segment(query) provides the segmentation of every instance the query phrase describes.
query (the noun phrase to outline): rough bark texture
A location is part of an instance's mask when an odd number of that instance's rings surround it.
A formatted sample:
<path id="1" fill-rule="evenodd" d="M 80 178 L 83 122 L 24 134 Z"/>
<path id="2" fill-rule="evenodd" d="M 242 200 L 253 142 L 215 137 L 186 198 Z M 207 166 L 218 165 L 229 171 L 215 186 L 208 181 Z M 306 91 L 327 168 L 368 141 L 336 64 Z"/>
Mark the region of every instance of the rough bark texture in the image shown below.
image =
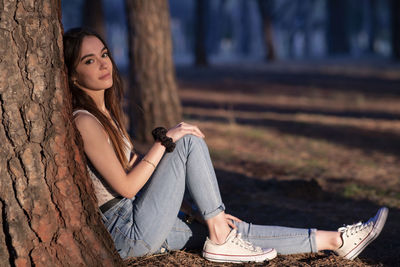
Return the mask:
<path id="1" fill-rule="evenodd" d="M 170 28 L 170 22 L 168 1 L 164 0 L 126 0 L 127 15 L 128 19 L 129 31 L 130 60 L 131 64 L 130 73 L 130 129 L 138 140 L 143 141 L 148 141 L 152 140 L 151 132 L 154 127 L 159 126 L 171 127 L 181 120 L 181 106 L 177 92 L 175 73 L 172 56 L 172 44 Z"/>
<path id="2" fill-rule="evenodd" d="M 1 0 L 0 8 L 0 130 L 0 266 L 100 266 L 121 265 L 121 260 L 114 250 L 112 241 L 102 223 L 95 204 L 93 190 L 87 177 L 81 154 L 76 141 L 76 132 L 71 122 L 68 102 L 66 77 L 62 54 L 62 29 L 60 21 L 60 0 L 24 1 Z"/>
<path id="3" fill-rule="evenodd" d="M 106 33 L 104 17 L 103 4 L 101 0 L 85 0 L 84 4 L 83 13 L 83 19 L 82 17 L 83 26 L 87 27 L 97 32 L 104 39 L 106 39 Z"/>

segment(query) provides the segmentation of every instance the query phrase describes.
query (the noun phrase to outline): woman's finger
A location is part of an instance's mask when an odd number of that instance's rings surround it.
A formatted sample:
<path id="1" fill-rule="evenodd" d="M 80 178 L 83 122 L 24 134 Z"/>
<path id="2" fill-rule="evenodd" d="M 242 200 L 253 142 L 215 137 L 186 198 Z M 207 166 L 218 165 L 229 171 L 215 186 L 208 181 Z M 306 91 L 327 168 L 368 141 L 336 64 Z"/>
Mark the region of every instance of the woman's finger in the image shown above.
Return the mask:
<path id="1" fill-rule="evenodd" d="M 233 220 L 227 220 L 228 225 L 232 228 L 235 229 L 237 229 L 237 226 L 231 221 Z"/>
<path id="2" fill-rule="evenodd" d="M 192 128 L 190 131 L 192 132 L 190 133 L 201 138 L 204 138 L 204 136 L 197 128 Z"/>
<path id="3" fill-rule="evenodd" d="M 243 221 L 238 218 L 234 216 L 229 214 L 225 214 L 227 219 L 233 220 L 234 221 L 241 222 Z"/>
<path id="4" fill-rule="evenodd" d="M 184 127 L 187 131 L 189 133 L 199 137 L 204 138 L 205 136 L 200 130 L 197 126 L 193 125 L 192 125 L 185 123 Z"/>
<path id="5" fill-rule="evenodd" d="M 194 126 L 194 128 L 195 132 L 201 136 L 203 139 L 205 136 L 200 130 L 197 126 L 196 126 Z"/>

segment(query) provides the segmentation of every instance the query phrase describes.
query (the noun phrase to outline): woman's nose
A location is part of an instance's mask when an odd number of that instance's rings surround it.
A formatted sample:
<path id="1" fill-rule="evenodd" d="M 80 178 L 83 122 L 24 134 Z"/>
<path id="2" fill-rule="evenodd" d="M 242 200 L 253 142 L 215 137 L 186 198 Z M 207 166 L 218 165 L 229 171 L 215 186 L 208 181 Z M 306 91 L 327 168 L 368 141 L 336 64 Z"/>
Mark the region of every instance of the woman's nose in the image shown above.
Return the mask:
<path id="1" fill-rule="evenodd" d="M 108 67 L 108 63 L 105 59 L 101 59 L 100 62 L 100 68 L 103 69 L 107 68 Z"/>

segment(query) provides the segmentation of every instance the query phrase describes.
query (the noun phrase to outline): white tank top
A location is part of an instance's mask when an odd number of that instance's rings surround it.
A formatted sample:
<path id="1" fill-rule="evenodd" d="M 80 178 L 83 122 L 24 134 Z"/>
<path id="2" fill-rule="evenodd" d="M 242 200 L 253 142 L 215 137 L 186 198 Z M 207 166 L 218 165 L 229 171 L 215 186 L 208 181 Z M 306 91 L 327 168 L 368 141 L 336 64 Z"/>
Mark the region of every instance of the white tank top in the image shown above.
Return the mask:
<path id="1" fill-rule="evenodd" d="M 89 158 L 86 156 L 87 162 L 87 166 L 88 172 L 93 184 L 99 207 L 108 201 L 116 197 L 121 196 L 112 189 L 107 182 L 94 167 Z M 124 141 L 126 145 L 125 148 L 125 154 L 127 159 L 130 159 L 131 155 L 132 148 L 127 138 L 124 135 Z M 77 110 L 73 112 L 74 120 L 79 113 L 84 113 L 90 115 L 96 119 L 100 125 L 102 125 L 100 121 L 92 114 L 86 110 Z M 112 145 L 111 141 L 108 137 L 108 143 Z"/>

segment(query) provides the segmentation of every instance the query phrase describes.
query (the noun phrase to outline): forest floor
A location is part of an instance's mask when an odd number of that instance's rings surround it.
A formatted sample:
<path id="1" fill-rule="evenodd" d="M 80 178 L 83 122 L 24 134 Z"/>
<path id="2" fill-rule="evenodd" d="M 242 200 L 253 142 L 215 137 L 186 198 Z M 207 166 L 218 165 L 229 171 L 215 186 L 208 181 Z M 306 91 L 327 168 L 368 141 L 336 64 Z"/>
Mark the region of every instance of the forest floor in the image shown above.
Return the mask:
<path id="1" fill-rule="evenodd" d="M 198 125 L 206 135 L 224 202 L 228 212 L 244 220 L 259 224 L 277 225 L 335 230 L 344 224 L 349 224 L 369 219 L 382 204 L 390 208 L 388 221 L 380 236 L 355 261 L 348 261 L 328 252 L 282 256 L 263 264 L 243 264 L 248 266 L 400 266 L 400 67 L 376 64 L 372 67 L 366 64 L 289 64 L 282 63 L 258 66 L 243 65 L 235 67 L 229 66 L 215 66 L 208 68 L 178 68 L 179 93 L 183 104 L 185 121 Z M 216 264 L 203 260 L 199 251 L 180 251 L 128 260 L 129 266 L 242 266 L 235 264 Z"/>

